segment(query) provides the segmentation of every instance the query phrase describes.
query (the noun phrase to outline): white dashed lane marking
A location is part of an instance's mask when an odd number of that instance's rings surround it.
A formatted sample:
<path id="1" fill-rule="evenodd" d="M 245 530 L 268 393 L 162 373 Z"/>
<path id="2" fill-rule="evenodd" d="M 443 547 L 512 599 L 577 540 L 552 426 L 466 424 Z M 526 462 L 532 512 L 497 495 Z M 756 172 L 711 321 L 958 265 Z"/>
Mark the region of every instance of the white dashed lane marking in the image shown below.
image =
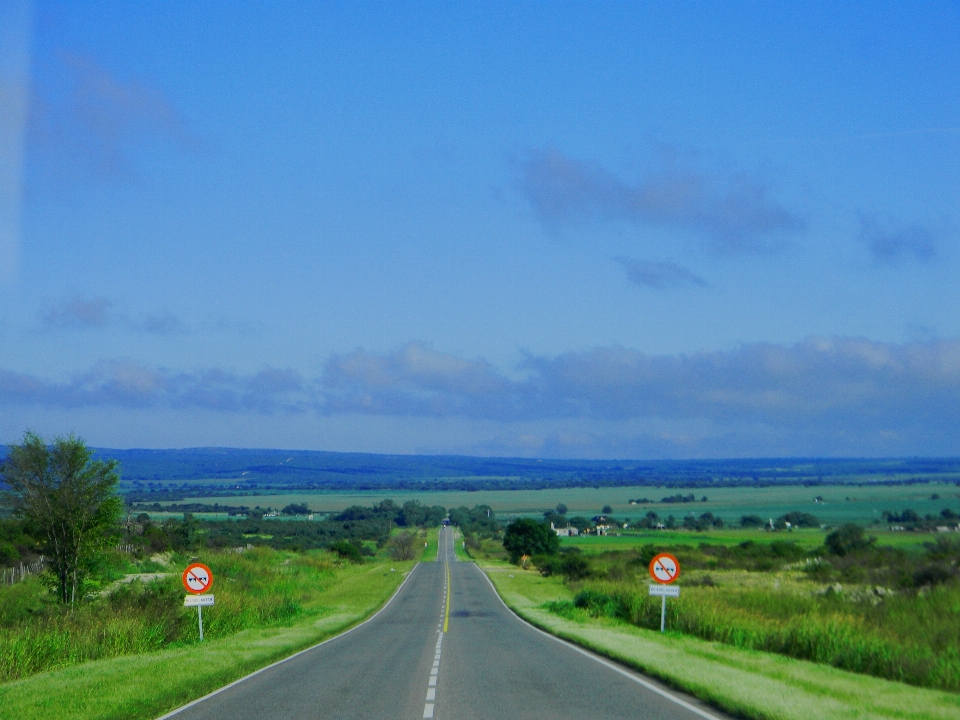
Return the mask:
<path id="1" fill-rule="evenodd" d="M 438 637 L 435 649 L 435 655 L 430 673 L 423 714 L 423 718 L 434 718 L 436 692 L 441 655 L 441 649 L 444 633 L 445 612 L 449 611 L 447 600 L 449 589 L 449 568 L 445 566 L 446 574 L 446 579 L 442 596 L 442 603 L 441 607 L 446 609 L 441 611 L 441 621 L 438 625 Z M 441 528 L 438 552 L 439 561 L 439 550 L 443 548 L 443 543 L 445 536 Z"/>

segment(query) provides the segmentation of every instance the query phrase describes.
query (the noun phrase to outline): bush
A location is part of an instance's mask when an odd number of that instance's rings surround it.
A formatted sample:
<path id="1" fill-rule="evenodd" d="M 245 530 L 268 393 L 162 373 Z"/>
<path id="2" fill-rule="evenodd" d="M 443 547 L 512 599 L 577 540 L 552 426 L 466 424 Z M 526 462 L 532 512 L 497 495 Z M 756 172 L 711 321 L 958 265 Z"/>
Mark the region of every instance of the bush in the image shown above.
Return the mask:
<path id="1" fill-rule="evenodd" d="M 934 563 L 926 566 L 918 570 L 912 577 L 914 587 L 931 586 L 941 584 L 953 578 L 955 573 L 952 568 L 940 563 Z"/>
<path id="2" fill-rule="evenodd" d="M 392 558 L 399 561 L 415 559 L 417 549 L 416 544 L 416 537 L 414 533 L 404 531 L 390 538 L 387 545 Z"/>
<path id="3" fill-rule="evenodd" d="M 361 554 L 360 548 L 356 545 L 346 540 L 341 540 L 330 546 L 330 550 L 334 552 L 341 558 L 354 563 L 359 563 L 363 562 Z"/>
<path id="4" fill-rule="evenodd" d="M 853 524 L 845 524 L 827 536 L 825 544 L 830 553 L 841 557 L 851 553 L 862 551 L 868 548 L 876 542 L 876 537 L 864 538 L 864 529 L 860 526 Z"/>
<path id="5" fill-rule="evenodd" d="M 590 576 L 590 564 L 577 549 L 570 548 L 576 552 L 563 552 L 558 555 L 539 555 L 533 557 L 533 562 L 542 575 L 546 576 L 557 575 L 562 575 L 569 580 L 580 580 Z"/>

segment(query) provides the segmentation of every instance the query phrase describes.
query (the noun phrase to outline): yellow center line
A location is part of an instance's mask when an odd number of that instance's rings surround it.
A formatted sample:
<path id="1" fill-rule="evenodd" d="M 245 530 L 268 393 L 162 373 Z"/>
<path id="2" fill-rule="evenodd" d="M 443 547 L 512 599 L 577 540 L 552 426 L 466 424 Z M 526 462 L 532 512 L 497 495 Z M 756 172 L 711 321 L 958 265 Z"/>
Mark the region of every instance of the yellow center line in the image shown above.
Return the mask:
<path id="1" fill-rule="evenodd" d="M 444 633 L 448 632 L 450 605 L 450 578 L 449 561 L 446 564 L 446 602 L 443 629 Z"/>

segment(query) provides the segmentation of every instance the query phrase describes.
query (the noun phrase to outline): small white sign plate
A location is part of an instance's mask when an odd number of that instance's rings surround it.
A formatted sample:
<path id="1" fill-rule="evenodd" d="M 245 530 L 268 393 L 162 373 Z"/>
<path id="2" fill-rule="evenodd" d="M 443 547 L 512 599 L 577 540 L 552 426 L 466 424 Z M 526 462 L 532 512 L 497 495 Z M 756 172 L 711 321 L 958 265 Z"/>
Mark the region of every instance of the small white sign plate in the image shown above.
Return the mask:
<path id="1" fill-rule="evenodd" d="M 185 607 L 203 606 L 214 606 L 214 595 L 189 595 L 185 597 L 184 604 Z"/>
<path id="2" fill-rule="evenodd" d="M 680 591 L 680 587 L 671 585 L 649 585 L 649 595 L 653 596 L 674 597 L 679 597 Z"/>

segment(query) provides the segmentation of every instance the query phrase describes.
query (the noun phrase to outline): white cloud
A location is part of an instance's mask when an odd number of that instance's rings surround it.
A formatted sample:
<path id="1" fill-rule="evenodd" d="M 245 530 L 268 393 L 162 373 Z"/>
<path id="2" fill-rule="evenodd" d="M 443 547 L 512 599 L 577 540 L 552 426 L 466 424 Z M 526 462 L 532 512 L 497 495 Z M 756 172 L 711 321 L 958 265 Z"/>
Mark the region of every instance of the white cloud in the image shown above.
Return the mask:
<path id="1" fill-rule="evenodd" d="M 697 232 L 707 237 L 718 252 L 729 254 L 772 250 L 781 235 L 804 229 L 805 220 L 775 201 L 766 186 L 746 173 L 718 174 L 680 167 L 673 161 L 650 168 L 636 183 L 624 181 L 598 163 L 570 158 L 552 147 L 530 153 L 521 166 L 521 182 L 523 190 L 540 219 L 550 228 L 593 220 L 621 221 L 644 226 L 658 226 Z"/>

